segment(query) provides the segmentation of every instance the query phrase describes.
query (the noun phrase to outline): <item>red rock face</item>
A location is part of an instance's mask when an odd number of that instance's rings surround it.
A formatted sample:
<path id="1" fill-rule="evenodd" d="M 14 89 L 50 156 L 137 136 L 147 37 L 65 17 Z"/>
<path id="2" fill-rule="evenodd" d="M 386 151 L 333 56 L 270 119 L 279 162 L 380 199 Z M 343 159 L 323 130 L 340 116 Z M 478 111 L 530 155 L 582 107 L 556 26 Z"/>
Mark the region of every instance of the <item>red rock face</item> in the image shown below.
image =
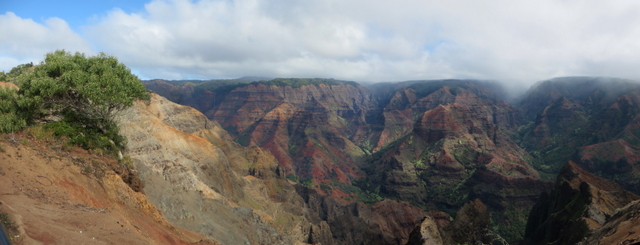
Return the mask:
<path id="1" fill-rule="evenodd" d="M 540 191 L 549 188 L 550 184 L 541 180 L 533 166 L 542 173 L 544 179 L 553 179 L 567 160 L 574 160 L 581 166 L 600 175 L 614 177 L 626 187 L 640 193 L 640 156 L 640 95 L 637 84 L 622 80 L 578 77 L 557 79 L 541 83 L 532 88 L 517 110 L 499 99 L 499 94 L 489 83 L 460 81 L 409 82 L 371 87 L 371 92 L 360 86 L 342 82 L 314 83 L 302 86 L 264 82 L 231 86 L 211 91 L 189 85 L 170 87 L 160 81 L 151 81 L 148 86 L 154 86 L 173 100 L 196 108 L 220 124 L 233 135 L 234 140 L 246 146 L 259 146 L 269 151 L 277 160 L 282 173 L 291 179 L 344 206 L 359 198 L 373 202 L 389 198 L 405 201 L 452 214 L 470 200 L 477 198 L 487 205 L 496 231 L 511 235 L 510 241 L 517 239 L 528 210 L 536 200 Z M 339 228 L 339 220 L 331 225 L 328 218 L 325 223 L 316 223 L 308 241 L 325 241 L 339 232 L 326 230 Z M 401 223 L 375 221 L 377 229 L 404 236 Z M 385 208 L 374 212 L 411 222 L 407 218 L 409 211 L 397 213 L 387 210 L 404 207 L 375 204 Z"/>
<path id="2" fill-rule="evenodd" d="M 512 128 L 517 120 L 516 112 L 507 104 L 480 97 L 466 89 L 458 87 L 454 90 L 445 86 L 422 98 L 416 100 L 415 104 L 408 107 L 416 111 L 425 110 L 416 119 L 409 132 L 397 139 L 391 148 L 386 150 L 375 164 L 375 170 L 368 171 L 370 179 L 376 179 L 369 184 L 380 186 L 381 192 L 399 199 L 420 202 L 429 207 L 452 212 L 463 205 L 469 199 L 478 198 L 488 205 L 494 220 L 502 220 L 506 224 L 510 223 L 523 225 L 526 220 L 525 212 L 534 204 L 539 192 L 549 187 L 548 183 L 541 181 L 536 170 L 527 163 L 532 157 L 503 132 L 501 125 Z M 513 240 L 518 237 L 509 237 Z"/>
<path id="3" fill-rule="evenodd" d="M 352 179 L 364 177 L 356 165 L 366 154 L 357 144 L 369 137 L 365 118 L 366 110 L 372 106 L 371 95 L 362 87 L 345 84 L 339 85 L 308 85 L 297 88 L 260 84 L 254 84 L 233 89 L 218 106 L 206 112 L 208 117 L 219 122 L 223 127 L 236 134 L 238 141 L 245 145 L 262 147 L 271 152 L 289 175 L 293 175 L 321 192 L 342 199 L 356 198 L 353 193 L 345 193 L 328 185 L 332 183 L 350 184 Z M 326 184 L 321 189 L 320 184 Z"/>
<path id="4" fill-rule="evenodd" d="M 537 172 L 529 166 L 526 159 L 531 157 L 519 147 L 493 123 L 493 115 L 500 114 L 500 110 L 510 110 L 509 107 L 499 107 L 479 99 L 463 89 L 459 89 L 460 98 L 450 97 L 461 102 L 454 102 L 447 104 L 440 104 L 422 114 L 412 128 L 412 132 L 400 140 L 399 150 L 387 156 L 392 157 L 406 165 L 408 161 L 414 161 L 413 167 L 422 171 L 428 170 L 442 172 L 448 177 L 457 176 L 461 179 L 469 177 L 469 173 L 462 173 L 467 169 L 475 169 L 475 165 L 481 165 L 489 170 L 504 176 L 538 178 Z M 435 92 L 435 94 L 449 93 L 446 87 Z M 425 100 L 421 100 L 423 105 L 431 103 Z M 433 97 L 427 96 L 425 99 Z M 425 150 L 425 146 L 430 146 Z"/>
<path id="5" fill-rule="evenodd" d="M 378 230 L 384 233 L 390 234 L 394 237 L 399 238 L 403 238 L 400 244 L 405 244 L 412 228 L 419 224 L 420 219 L 415 219 L 429 215 L 439 217 L 435 220 L 443 225 L 441 226 L 448 224 L 449 216 L 440 212 L 432 212 L 432 214 L 413 205 L 407 202 L 400 202 L 387 199 L 377 203 L 370 207 L 362 205 L 359 206 L 359 214 L 372 229 Z"/>
<path id="6" fill-rule="evenodd" d="M 330 85 L 278 86 L 259 83 L 237 87 L 223 95 L 205 114 L 233 134 L 239 143 L 249 146 L 260 146 L 272 153 L 290 178 L 312 188 L 320 194 L 334 197 L 341 204 L 346 204 L 359 198 L 350 186 L 354 180 L 365 177 L 361 189 L 375 198 L 382 196 L 443 209 L 451 213 L 473 198 L 481 198 L 493 211 L 503 209 L 514 203 L 518 210 L 530 208 L 543 185 L 536 173 L 527 163 L 531 157 L 506 135 L 504 131 L 514 131 L 521 123 L 518 113 L 508 104 L 500 101 L 491 90 L 473 82 L 438 83 L 416 83 L 389 92 L 388 100 L 374 100 L 374 96 L 363 87 L 349 84 Z M 514 215 L 496 217 L 502 220 L 513 221 Z M 406 235 L 413 227 L 406 230 L 388 232 Z"/>
<path id="7" fill-rule="evenodd" d="M 639 182 L 637 177 L 640 176 L 640 154 L 638 136 L 640 136 L 640 115 L 636 115 L 624 128 L 616 137 L 609 141 L 585 146 L 579 149 L 578 157 L 579 163 L 585 169 L 592 172 L 597 172 L 606 177 L 617 177 L 617 179 L 626 188 L 635 192 L 640 190 L 638 186 Z M 618 110 L 617 103 L 612 106 L 612 110 Z"/>
<path id="8" fill-rule="evenodd" d="M 297 243 L 326 244 L 402 244 L 412 229 L 427 212 L 407 202 L 385 200 L 374 205 L 365 205 L 361 203 L 345 203 L 351 194 L 338 189 L 327 189 L 329 196 L 286 179 L 281 167 L 271 155 L 260 147 L 243 147 L 233 141 L 232 137 L 216 123 L 207 120 L 205 116 L 192 108 L 174 104 L 155 94 L 148 102 L 138 102 L 134 108 L 122 114 L 122 132 L 129 140 L 129 155 L 138 164 L 137 168 L 144 181 L 147 195 L 171 221 L 182 227 L 200 232 L 225 244 L 293 244 Z"/>

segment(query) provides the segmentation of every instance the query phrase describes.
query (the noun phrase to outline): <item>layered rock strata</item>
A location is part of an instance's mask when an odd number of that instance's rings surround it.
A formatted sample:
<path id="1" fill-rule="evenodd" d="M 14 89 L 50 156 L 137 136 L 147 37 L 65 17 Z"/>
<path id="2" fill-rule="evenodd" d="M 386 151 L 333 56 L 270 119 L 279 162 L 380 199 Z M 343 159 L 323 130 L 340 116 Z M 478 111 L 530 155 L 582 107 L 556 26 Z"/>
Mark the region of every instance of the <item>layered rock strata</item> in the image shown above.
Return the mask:
<path id="1" fill-rule="evenodd" d="M 524 244 L 576 244 L 605 225 L 609 226 L 616 226 L 606 223 L 613 222 L 619 225 L 621 216 L 625 216 L 629 214 L 618 213 L 620 209 L 640 198 L 639 196 L 625 190 L 614 181 L 598 177 L 584 170 L 572 162 L 568 162 L 562 169 L 556 182 L 556 186 L 550 194 L 543 193 L 539 201 L 531 211 L 527 224 Z M 629 206 L 624 209 L 633 209 Z M 612 219 L 613 215 L 617 218 Z"/>

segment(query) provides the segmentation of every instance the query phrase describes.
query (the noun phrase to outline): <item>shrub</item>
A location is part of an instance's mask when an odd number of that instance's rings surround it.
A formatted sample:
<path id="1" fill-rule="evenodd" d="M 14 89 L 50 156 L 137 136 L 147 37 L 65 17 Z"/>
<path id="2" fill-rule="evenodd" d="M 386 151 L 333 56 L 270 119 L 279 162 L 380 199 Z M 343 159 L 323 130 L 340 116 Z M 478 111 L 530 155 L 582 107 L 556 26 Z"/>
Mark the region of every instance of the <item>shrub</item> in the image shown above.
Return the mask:
<path id="1" fill-rule="evenodd" d="M 18 103 L 19 107 L 27 112 L 28 122 L 36 120 L 49 120 L 53 117 L 65 114 L 65 116 L 72 115 L 86 123 L 91 123 L 101 129 L 109 125 L 102 124 L 112 120 L 116 113 L 124 108 L 132 105 L 134 100 L 149 98 L 145 88 L 135 75 L 115 58 L 102 53 L 97 56 L 87 58 L 79 52 L 73 55 L 62 50 L 54 52 L 47 54 L 44 62 L 37 66 L 33 70 L 16 78 L 15 82 L 21 88 L 18 92 L 20 99 Z"/>
<path id="2" fill-rule="evenodd" d="M 0 90 L 0 133 L 12 132 L 28 125 L 44 123 L 53 130 L 56 135 L 67 135 L 71 143 L 79 145 L 86 149 L 99 148 L 112 152 L 118 151 L 124 147 L 125 140 L 118 132 L 118 127 L 114 119 L 115 115 L 124 108 L 132 106 L 135 99 L 148 99 L 149 95 L 139 79 L 114 57 L 101 53 L 96 56 L 86 58 L 82 53 L 71 54 L 63 50 L 59 50 L 52 53 L 47 54 L 44 61 L 33 67 L 29 64 L 16 67 L 9 74 L 14 77 L 13 81 L 19 86 L 20 90 L 4 89 Z"/>
<path id="3" fill-rule="evenodd" d="M 15 89 L 8 88 L 4 88 L 0 87 L 0 133 L 4 133 L 13 132 L 25 126 L 26 126 L 26 120 L 21 116 L 17 106 L 18 95 Z"/>

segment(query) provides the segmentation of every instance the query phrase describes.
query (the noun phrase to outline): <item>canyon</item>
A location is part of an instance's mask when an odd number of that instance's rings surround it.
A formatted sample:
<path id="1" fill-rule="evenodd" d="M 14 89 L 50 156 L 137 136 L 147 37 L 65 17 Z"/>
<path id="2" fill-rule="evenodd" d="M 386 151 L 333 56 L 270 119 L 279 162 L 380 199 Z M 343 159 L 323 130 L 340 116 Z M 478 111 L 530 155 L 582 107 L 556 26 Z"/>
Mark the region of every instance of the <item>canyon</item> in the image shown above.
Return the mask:
<path id="1" fill-rule="evenodd" d="M 626 188 L 634 191 L 636 180 L 635 124 L 637 83 L 630 80 L 582 77 L 567 77 L 540 82 L 517 100 L 506 101 L 508 93 L 497 83 L 487 81 L 457 80 L 414 81 L 376 84 L 365 87 L 359 84 L 328 79 L 279 79 L 249 82 L 213 87 L 205 82 L 194 84 L 158 80 L 144 81 L 146 87 L 179 103 L 192 106 L 223 127 L 237 143 L 249 147 L 259 146 L 273 155 L 289 180 L 332 198 L 342 205 L 357 203 L 372 205 L 388 199 L 407 202 L 424 210 L 442 212 L 453 218 L 466 203 L 476 200 L 486 205 L 491 222 L 490 229 L 511 243 L 523 238 L 530 210 L 539 199 L 540 193 L 552 191 L 555 177 L 566 162 L 572 160 L 587 170 L 618 181 Z"/>
<path id="2" fill-rule="evenodd" d="M 496 82 L 471 80 L 431 80 L 366 85 L 330 79 L 284 79 L 262 80 L 240 79 L 226 82 L 149 80 L 142 83 L 154 93 L 148 101 L 137 101 L 134 106 L 118 114 L 121 134 L 127 138 L 126 158 L 130 160 L 131 170 L 103 167 L 118 161 L 70 147 L 46 147 L 50 144 L 27 132 L 2 136 L 3 170 L 11 179 L 5 178 L 3 210 L 17 218 L 24 244 L 53 244 L 61 241 L 108 243 L 117 237 L 122 243 L 141 244 L 500 244 L 637 243 L 635 214 L 638 209 L 638 167 L 640 143 L 638 136 L 640 84 L 634 81 L 610 78 L 570 77 L 541 81 L 515 100 Z M 60 222 L 60 239 L 51 234 L 53 220 Z M 76 219 L 63 219 L 54 215 L 71 211 Z M 35 229 L 37 222 L 45 222 L 50 228 Z M 129 230 L 115 234 L 119 224 Z M 71 230 L 90 227 L 82 233 Z"/>

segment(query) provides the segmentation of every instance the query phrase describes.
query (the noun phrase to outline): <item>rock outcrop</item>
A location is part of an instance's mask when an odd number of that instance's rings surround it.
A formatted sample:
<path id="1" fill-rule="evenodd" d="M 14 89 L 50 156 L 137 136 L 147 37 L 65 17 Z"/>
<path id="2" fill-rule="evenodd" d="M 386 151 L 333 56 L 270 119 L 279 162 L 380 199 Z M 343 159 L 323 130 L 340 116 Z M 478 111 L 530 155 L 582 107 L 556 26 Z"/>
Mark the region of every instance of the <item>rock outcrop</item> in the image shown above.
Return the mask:
<path id="1" fill-rule="evenodd" d="M 429 245 L 452 244 L 483 244 L 508 245 L 509 243 L 491 229 L 491 225 L 490 212 L 487 206 L 482 203 L 479 199 L 474 199 L 463 206 L 456 214 L 456 218 L 450 222 L 440 222 L 433 216 L 426 216 L 422 221 L 412 232 L 406 245 Z"/>
<path id="2" fill-rule="evenodd" d="M 457 213 L 455 218 L 451 223 L 442 229 L 445 237 L 444 244 L 481 244 L 504 245 L 508 245 L 509 243 L 491 229 L 490 211 L 487 206 L 482 203 L 479 199 L 475 199 L 465 204 Z"/>
<path id="3" fill-rule="evenodd" d="M 527 224 L 524 244 L 576 244 L 609 222 L 613 222 L 619 225 L 620 221 L 613 221 L 633 214 L 619 210 L 640 197 L 625 190 L 619 185 L 613 181 L 598 177 L 584 170 L 572 162 L 568 162 L 562 169 L 557 179 L 555 189 L 549 194 L 543 192 L 539 201 L 531 211 Z M 616 226 L 607 224 L 607 227 Z M 612 228 L 604 228 L 610 231 Z M 613 215 L 617 218 L 612 219 Z M 628 207 L 625 209 L 634 209 Z"/>
<path id="4" fill-rule="evenodd" d="M 640 219 L 637 218 L 640 213 L 640 201 L 636 200 L 622 208 L 618 209 L 607 221 L 607 222 L 600 227 L 594 230 L 582 241 L 578 244 L 582 245 L 597 244 L 614 244 L 629 245 L 638 244 L 640 241 Z"/>
<path id="5" fill-rule="evenodd" d="M 443 239 L 441 233 L 437 224 L 433 217 L 427 215 L 418 226 L 412 231 L 410 235 L 409 240 L 405 245 L 439 245 L 443 244 Z"/>

